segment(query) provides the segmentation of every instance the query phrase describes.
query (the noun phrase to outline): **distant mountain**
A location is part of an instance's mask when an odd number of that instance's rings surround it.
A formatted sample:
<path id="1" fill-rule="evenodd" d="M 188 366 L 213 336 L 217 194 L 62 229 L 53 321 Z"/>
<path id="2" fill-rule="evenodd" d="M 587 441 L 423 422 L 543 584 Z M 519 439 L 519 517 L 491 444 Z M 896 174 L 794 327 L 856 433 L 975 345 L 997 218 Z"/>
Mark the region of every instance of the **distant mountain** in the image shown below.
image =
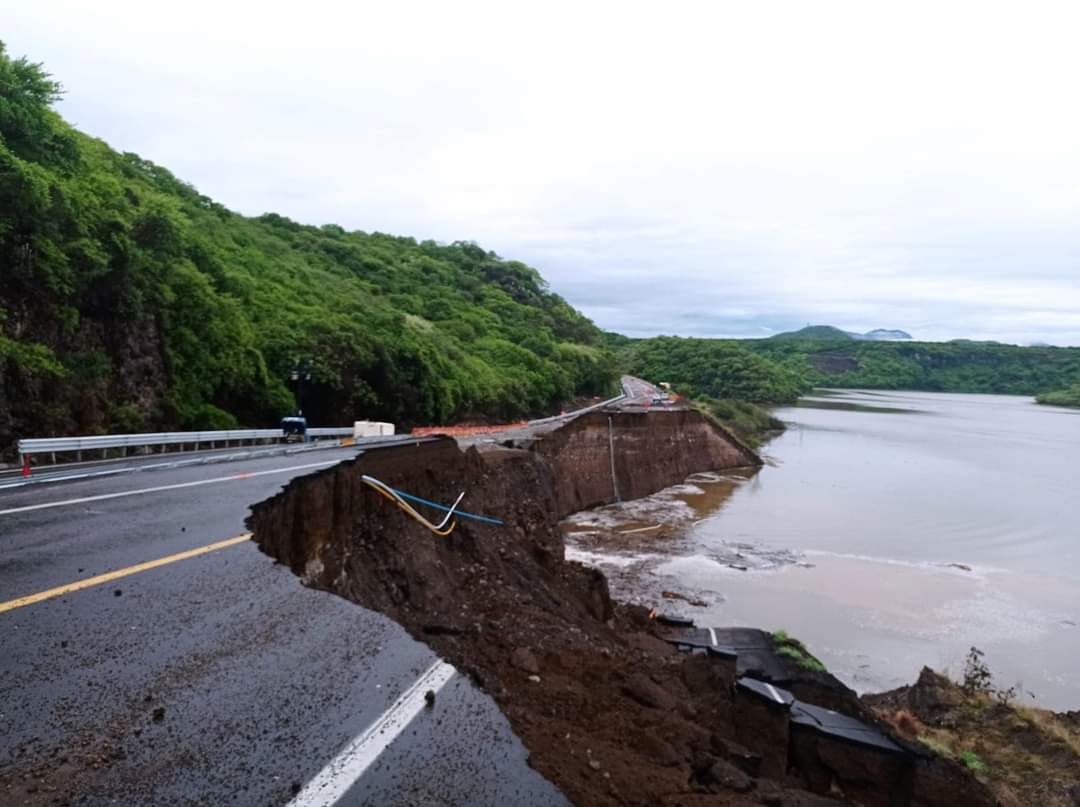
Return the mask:
<path id="1" fill-rule="evenodd" d="M 798 330 L 776 334 L 769 338 L 776 340 L 798 340 L 803 339 L 826 340 L 851 340 L 857 338 L 853 335 L 833 326 L 822 325 L 808 326 Z"/>
<path id="2" fill-rule="evenodd" d="M 875 329 L 865 333 L 848 332 L 833 326 L 823 325 L 808 326 L 798 330 L 777 334 L 769 338 L 791 340 L 802 339 L 829 340 L 895 341 L 911 340 L 912 336 L 905 331 L 894 329 Z"/>
<path id="3" fill-rule="evenodd" d="M 913 337 L 908 333 L 902 330 L 896 329 L 875 329 L 861 335 L 852 334 L 853 338 L 874 341 L 900 341 L 911 340 Z"/>

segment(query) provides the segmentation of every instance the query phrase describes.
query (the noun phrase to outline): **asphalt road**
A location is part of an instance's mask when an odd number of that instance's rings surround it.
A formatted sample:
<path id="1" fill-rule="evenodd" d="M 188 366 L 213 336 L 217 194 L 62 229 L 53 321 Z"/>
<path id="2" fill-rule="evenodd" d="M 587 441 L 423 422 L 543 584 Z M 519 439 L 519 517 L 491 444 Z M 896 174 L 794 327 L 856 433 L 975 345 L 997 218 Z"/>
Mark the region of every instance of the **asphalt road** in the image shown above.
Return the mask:
<path id="1" fill-rule="evenodd" d="M 243 538 L 193 557 L 171 557 L 242 535 L 249 505 L 271 495 L 291 477 L 355 455 L 356 448 L 321 451 L 0 491 L 0 802 L 7 804 L 286 804 L 311 781 L 332 783 L 307 803 L 381 804 L 563 804 L 559 793 L 528 766 L 524 749 L 492 701 L 451 669 L 444 674 L 434 706 L 406 713 L 410 687 L 439 660 L 388 619 L 332 595 L 304 588 L 290 570 L 274 564 Z M 161 564 L 79 589 L 79 582 L 156 560 Z M 359 739 L 359 752 L 348 760 L 338 756 Z"/>
<path id="2" fill-rule="evenodd" d="M 632 376 L 622 376 L 621 383 L 626 397 L 620 406 L 631 407 L 650 406 L 654 398 L 668 396 L 665 391 L 646 381 Z"/>

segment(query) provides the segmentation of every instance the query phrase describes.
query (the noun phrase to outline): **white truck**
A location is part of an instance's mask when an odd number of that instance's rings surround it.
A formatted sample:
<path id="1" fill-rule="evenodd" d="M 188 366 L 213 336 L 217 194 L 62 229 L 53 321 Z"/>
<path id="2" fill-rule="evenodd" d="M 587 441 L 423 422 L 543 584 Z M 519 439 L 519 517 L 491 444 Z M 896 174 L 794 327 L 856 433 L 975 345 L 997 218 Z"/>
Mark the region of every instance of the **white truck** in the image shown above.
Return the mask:
<path id="1" fill-rule="evenodd" d="M 391 436 L 395 434 L 395 427 L 393 423 L 369 421 L 355 421 L 353 428 L 353 435 L 354 439 L 383 436 Z"/>

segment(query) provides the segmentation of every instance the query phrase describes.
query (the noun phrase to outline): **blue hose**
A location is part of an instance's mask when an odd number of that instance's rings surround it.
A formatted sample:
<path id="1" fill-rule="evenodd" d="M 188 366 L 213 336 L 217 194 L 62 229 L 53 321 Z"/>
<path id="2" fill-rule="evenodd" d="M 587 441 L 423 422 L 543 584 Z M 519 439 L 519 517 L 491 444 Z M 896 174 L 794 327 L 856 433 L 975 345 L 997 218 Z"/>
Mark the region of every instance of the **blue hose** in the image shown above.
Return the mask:
<path id="1" fill-rule="evenodd" d="M 432 507 L 445 512 L 449 512 L 451 508 L 445 506 L 404 492 L 396 489 L 390 488 L 396 494 L 405 499 Z M 454 510 L 454 516 L 496 525 L 503 526 L 504 522 L 498 519 L 485 516 L 468 513 L 460 510 Z"/>

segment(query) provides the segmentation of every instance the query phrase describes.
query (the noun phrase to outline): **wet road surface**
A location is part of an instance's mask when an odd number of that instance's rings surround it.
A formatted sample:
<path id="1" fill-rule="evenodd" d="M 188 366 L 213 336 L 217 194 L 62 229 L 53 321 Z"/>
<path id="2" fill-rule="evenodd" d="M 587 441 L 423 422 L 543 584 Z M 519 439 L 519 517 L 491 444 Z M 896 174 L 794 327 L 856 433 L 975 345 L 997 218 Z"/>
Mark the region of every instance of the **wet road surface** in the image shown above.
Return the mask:
<path id="1" fill-rule="evenodd" d="M 390 620 L 328 594 L 304 588 L 290 571 L 275 564 L 242 539 L 193 557 L 171 557 L 243 535 L 248 506 L 274 493 L 292 477 L 356 455 L 356 449 L 335 450 L 0 491 L 0 802 L 38 804 L 79 799 L 79 804 L 285 804 L 371 726 L 438 660 Z M 556 790 L 526 765 L 526 753 L 491 700 L 454 672 L 440 689 L 435 704 L 367 749 L 372 760 L 358 780 L 336 788 L 345 803 L 563 803 Z M 73 583 L 153 561 L 164 563 L 74 591 Z"/>

